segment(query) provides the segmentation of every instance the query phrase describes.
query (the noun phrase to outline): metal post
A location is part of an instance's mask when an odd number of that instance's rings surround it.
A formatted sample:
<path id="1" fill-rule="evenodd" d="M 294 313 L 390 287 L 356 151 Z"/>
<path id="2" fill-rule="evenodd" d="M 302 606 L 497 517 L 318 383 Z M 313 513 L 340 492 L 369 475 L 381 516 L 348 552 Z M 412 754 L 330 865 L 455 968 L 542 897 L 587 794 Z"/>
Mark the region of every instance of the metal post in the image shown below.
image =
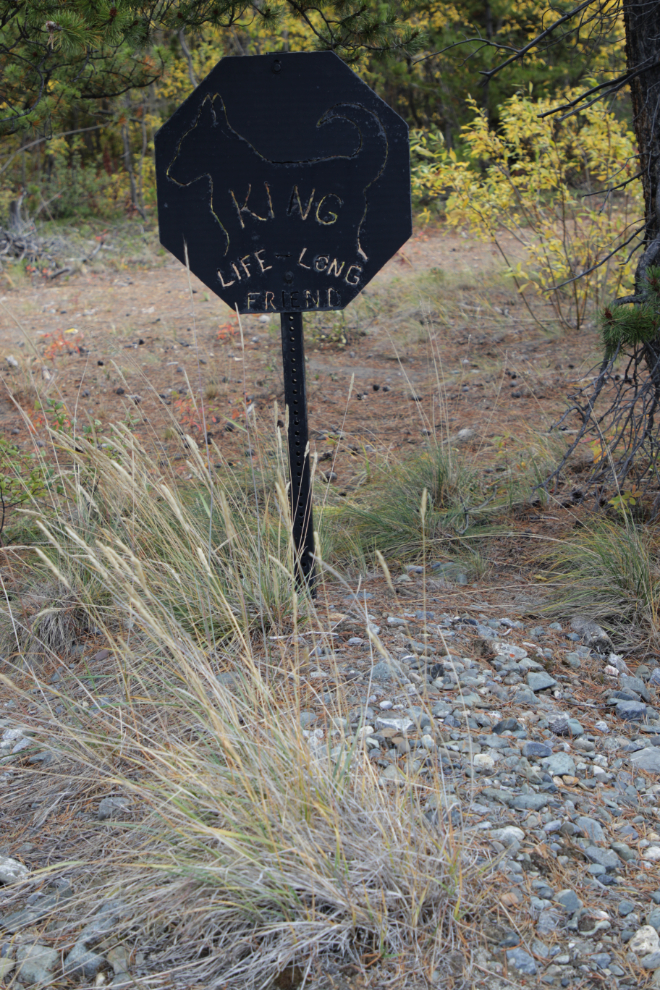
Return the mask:
<path id="1" fill-rule="evenodd" d="M 303 328 L 302 313 L 281 313 L 281 325 L 285 404 L 288 409 L 288 441 L 290 476 L 290 497 L 294 545 L 297 553 L 297 576 L 300 583 L 305 582 L 313 589 L 314 567 L 313 561 L 314 545 L 310 462 L 308 444 L 307 406 L 306 397 Z"/>

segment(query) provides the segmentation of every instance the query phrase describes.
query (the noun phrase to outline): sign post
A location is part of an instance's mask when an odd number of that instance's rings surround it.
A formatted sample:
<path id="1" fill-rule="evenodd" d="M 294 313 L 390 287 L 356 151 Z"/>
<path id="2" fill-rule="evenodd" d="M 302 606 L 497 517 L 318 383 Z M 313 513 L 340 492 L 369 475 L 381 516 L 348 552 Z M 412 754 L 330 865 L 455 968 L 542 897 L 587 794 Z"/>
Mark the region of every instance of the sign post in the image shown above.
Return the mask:
<path id="1" fill-rule="evenodd" d="M 160 241 L 184 264 L 187 256 L 191 271 L 233 309 L 242 314 L 280 314 L 288 437 L 291 511 L 300 578 L 313 583 L 313 530 L 302 313 L 343 309 L 412 234 L 408 133 L 407 124 L 331 51 L 223 58 L 156 134 L 156 168 Z"/>

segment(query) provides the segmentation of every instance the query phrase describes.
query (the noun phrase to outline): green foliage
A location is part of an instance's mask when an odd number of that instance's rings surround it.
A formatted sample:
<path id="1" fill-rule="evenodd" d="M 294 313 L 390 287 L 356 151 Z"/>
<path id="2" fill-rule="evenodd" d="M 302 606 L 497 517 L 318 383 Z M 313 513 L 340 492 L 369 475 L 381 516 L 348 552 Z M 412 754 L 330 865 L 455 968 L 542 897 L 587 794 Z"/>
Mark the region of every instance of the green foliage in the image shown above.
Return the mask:
<path id="1" fill-rule="evenodd" d="M 660 577 L 657 567 L 657 546 L 652 542 L 648 529 L 634 524 L 623 502 L 631 500 L 624 493 L 617 507 L 622 515 L 621 522 L 607 522 L 584 529 L 574 540 L 558 543 L 549 556 L 557 576 L 544 612 L 564 618 L 572 614 L 587 614 L 630 638 L 631 626 L 654 637 L 658 635 L 658 606 L 660 591 Z"/>
<path id="2" fill-rule="evenodd" d="M 520 292 L 530 285 L 551 301 L 559 320 L 566 326 L 579 328 L 587 318 L 589 306 L 632 282 L 632 260 L 622 263 L 612 255 L 629 240 L 642 211 L 641 185 L 634 173 L 635 146 L 633 135 L 614 113 L 594 105 L 560 123 L 549 113 L 567 97 L 537 100 L 531 92 L 527 95 L 517 94 L 500 107 L 500 122 L 497 128 L 490 125 L 486 112 L 468 99 L 475 118 L 462 127 L 463 156 L 427 141 L 414 140 L 413 190 L 418 202 L 430 202 L 424 213 L 429 217 L 434 200 L 444 199 L 446 218 L 451 226 L 466 226 L 482 238 L 500 244 L 500 251 Z M 498 237 L 505 230 L 525 249 L 526 261 L 511 265 Z M 624 191 L 613 194 L 612 187 L 624 182 Z"/>
<path id="3" fill-rule="evenodd" d="M 660 268 L 651 266 L 644 273 L 642 295 L 644 302 L 606 307 L 601 315 L 600 324 L 601 335 L 607 357 L 612 357 L 619 349 L 628 347 L 635 348 L 658 339 L 660 332 Z"/>
<path id="4" fill-rule="evenodd" d="M 51 477 L 50 471 L 34 454 L 30 454 L 13 445 L 5 438 L 0 438 L 0 545 L 7 518 L 7 514 L 11 509 L 31 503 L 47 494 Z"/>
<path id="5" fill-rule="evenodd" d="M 535 0 L 419 0 L 407 10 L 402 4 L 400 13 L 424 30 L 425 48 L 415 57 L 401 58 L 396 50 L 368 63 L 369 78 L 382 94 L 414 127 L 437 128 L 443 133 L 448 148 L 461 143 L 460 129 L 469 117 L 468 96 L 476 99 L 490 126 L 497 127 L 500 123 L 502 105 L 516 93 L 529 91 L 530 84 L 539 99 L 552 99 L 559 93 L 583 84 L 588 76 L 597 76 L 598 80 L 617 75 L 625 66 L 622 18 L 617 4 L 602 5 L 600 14 L 566 23 L 561 33 L 552 35 L 531 49 L 525 59 L 515 62 L 489 80 L 483 76 L 574 7 L 572 0 L 562 0 L 552 3 Z"/>

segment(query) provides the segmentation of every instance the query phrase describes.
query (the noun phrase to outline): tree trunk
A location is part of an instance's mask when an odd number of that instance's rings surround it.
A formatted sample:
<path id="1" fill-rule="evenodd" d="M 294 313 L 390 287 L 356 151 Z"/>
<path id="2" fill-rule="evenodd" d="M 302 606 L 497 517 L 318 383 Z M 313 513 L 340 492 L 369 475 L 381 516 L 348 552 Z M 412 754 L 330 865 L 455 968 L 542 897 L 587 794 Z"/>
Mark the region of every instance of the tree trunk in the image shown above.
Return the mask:
<path id="1" fill-rule="evenodd" d="M 633 123 L 639 151 L 639 165 L 643 186 L 646 230 L 644 243 L 645 248 L 636 270 L 636 292 L 643 292 L 643 276 L 649 265 L 658 265 L 660 261 L 660 3 L 653 0 L 623 0 L 626 41 L 626 55 L 628 71 L 637 73 L 630 83 L 633 113 Z"/>

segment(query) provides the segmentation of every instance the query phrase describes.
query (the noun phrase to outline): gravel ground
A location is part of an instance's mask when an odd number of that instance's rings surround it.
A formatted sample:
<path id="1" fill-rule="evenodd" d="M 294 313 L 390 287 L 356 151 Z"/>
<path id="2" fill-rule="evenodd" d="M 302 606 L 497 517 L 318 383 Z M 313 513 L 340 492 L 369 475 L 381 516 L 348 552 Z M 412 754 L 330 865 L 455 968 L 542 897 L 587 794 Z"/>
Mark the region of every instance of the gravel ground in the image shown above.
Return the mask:
<path id="1" fill-rule="evenodd" d="M 367 581 L 359 597 L 327 590 L 328 625 L 322 634 L 303 634 L 305 707 L 300 716 L 308 746 L 323 760 L 373 764 L 383 789 L 426 788 L 425 817 L 439 829 L 459 831 L 479 850 L 487 911 L 472 921 L 475 937 L 472 955 L 453 953 L 446 970 L 431 975 L 431 985 L 498 988 L 522 986 L 631 988 L 660 985 L 660 719 L 656 706 L 660 666 L 653 658 L 638 664 L 616 652 L 607 635 L 586 616 L 571 623 L 534 624 L 507 615 L 444 611 L 466 576 L 438 565 L 427 574 L 414 567 L 398 576 L 396 597 L 378 577 Z M 27 794 L 25 776 L 53 757 L 34 744 L 27 714 L 9 701 L 0 708 L 0 803 L 6 808 L 0 850 L 0 986 L 73 985 L 168 985 L 149 979 L 150 965 L 142 953 L 113 949 L 110 934 L 121 905 L 103 899 L 81 922 L 81 929 L 64 954 L 49 947 L 41 921 L 47 913 L 51 925 L 72 891 L 57 876 L 57 861 L 73 854 L 77 829 L 131 816 L 130 802 L 118 795 L 95 796 L 89 789 L 83 809 L 69 819 L 68 845 L 52 849 Z M 23 901 L 12 893 L 12 882 L 49 863 L 52 869 L 41 889 Z M 92 666 L 102 654 L 81 643 L 78 662 Z M 439 768 L 445 785 L 439 793 L 427 784 Z M 325 986 L 358 985 L 328 974 Z M 346 710 L 330 717 L 340 693 Z M 19 790 L 26 810 L 23 820 L 16 811 Z"/>

